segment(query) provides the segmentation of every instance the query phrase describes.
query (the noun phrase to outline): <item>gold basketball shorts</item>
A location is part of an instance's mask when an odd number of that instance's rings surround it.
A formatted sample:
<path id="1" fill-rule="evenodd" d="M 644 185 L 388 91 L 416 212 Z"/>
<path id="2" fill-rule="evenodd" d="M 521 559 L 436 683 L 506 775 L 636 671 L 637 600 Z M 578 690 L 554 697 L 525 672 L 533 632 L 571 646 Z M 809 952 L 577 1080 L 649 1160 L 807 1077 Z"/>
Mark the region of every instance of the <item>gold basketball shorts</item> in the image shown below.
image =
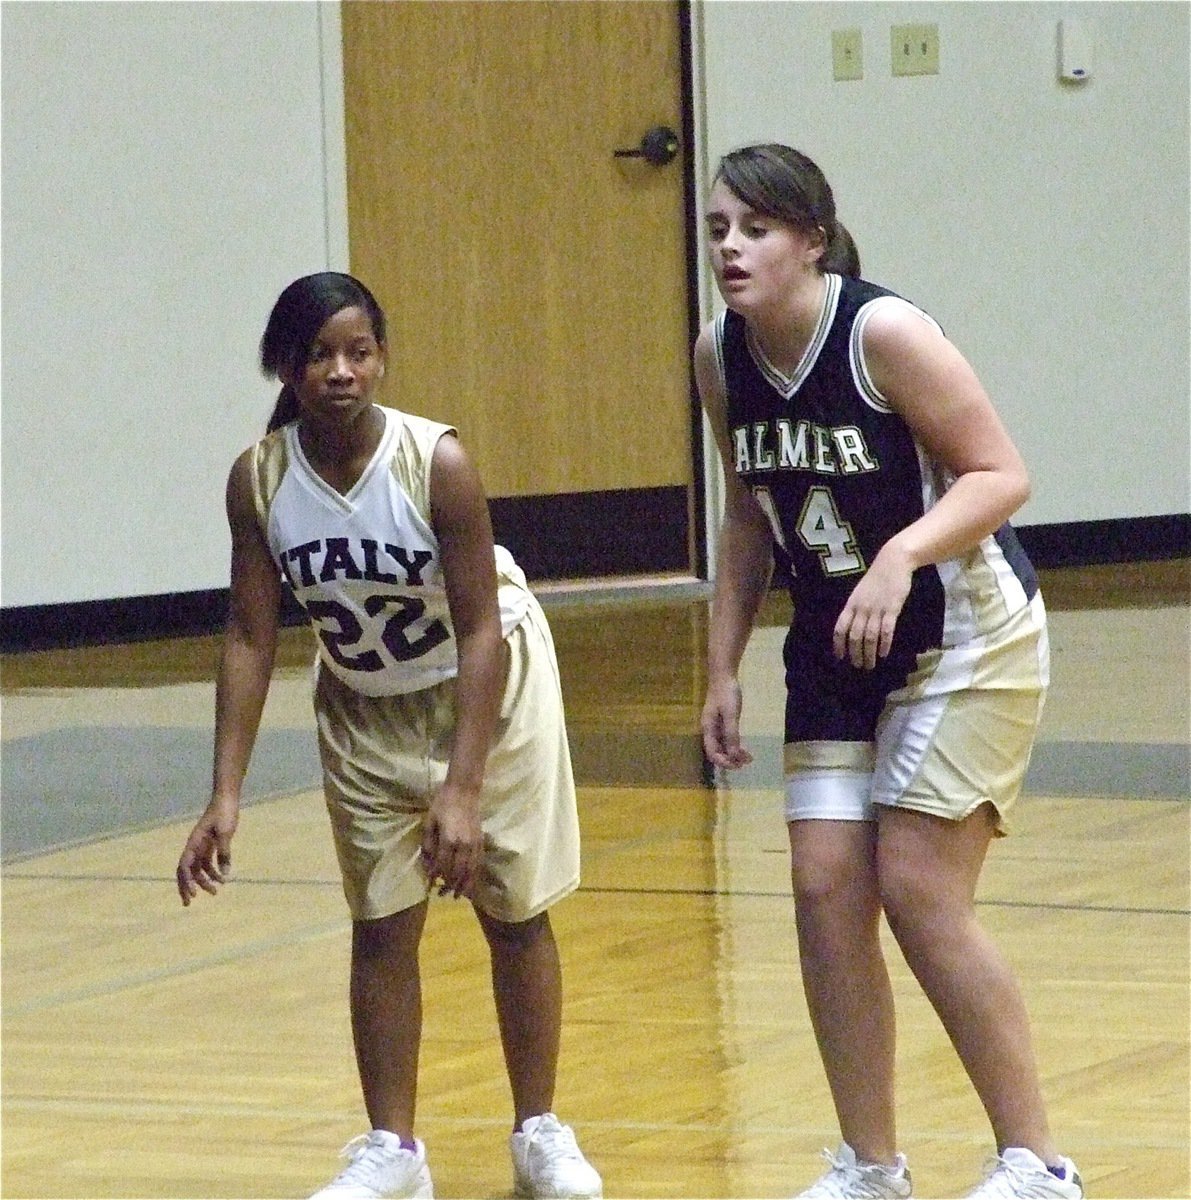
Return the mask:
<path id="1" fill-rule="evenodd" d="M 406 909 L 428 897 L 430 886 L 420 855 L 424 819 L 432 796 L 445 779 L 455 728 L 455 679 L 412 693 L 375 697 L 363 696 L 320 667 L 315 689 L 315 706 L 326 799 L 348 907 L 354 920 L 377 919 Z M 500 921 L 515 922 L 529 919 L 575 889 L 579 881 L 579 822 L 557 662 L 550 630 L 539 604 L 532 598 L 526 617 L 506 638 L 508 672 L 495 739 L 487 761 L 481 797 L 481 818 L 485 850 L 480 879 L 473 897 L 478 908 Z"/>
<path id="2" fill-rule="evenodd" d="M 997 833 L 1006 833 L 1008 816 L 1021 791 L 1041 716 L 1049 678 L 1049 650 L 1045 611 L 1040 593 L 993 634 L 953 647 L 920 654 L 917 669 L 887 697 L 877 723 L 875 741 L 808 741 L 787 743 L 784 750 L 786 783 L 785 812 L 787 821 L 806 819 L 873 820 L 877 805 L 910 809 L 953 820 L 961 820 L 987 801 L 997 812 Z"/>

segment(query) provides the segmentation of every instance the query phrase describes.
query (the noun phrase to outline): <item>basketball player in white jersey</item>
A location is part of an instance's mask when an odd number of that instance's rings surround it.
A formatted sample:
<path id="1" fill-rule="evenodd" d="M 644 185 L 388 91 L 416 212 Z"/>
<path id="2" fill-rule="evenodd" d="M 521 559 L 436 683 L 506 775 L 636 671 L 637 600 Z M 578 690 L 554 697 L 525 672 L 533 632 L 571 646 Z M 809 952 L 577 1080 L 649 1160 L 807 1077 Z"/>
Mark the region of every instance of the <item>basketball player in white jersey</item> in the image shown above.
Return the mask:
<path id="1" fill-rule="evenodd" d="M 241 788 L 269 684 L 284 577 L 305 609 L 318 642 L 314 704 L 327 805 L 353 927 L 350 990 L 353 1037 L 370 1130 L 346 1147 L 347 1165 L 317 1196 L 322 1200 L 433 1196 L 425 1145 L 413 1135 L 421 1020 L 418 950 L 431 890 L 471 901 L 490 948 L 495 1001 L 515 1113 L 510 1145 L 517 1195 L 531 1197 L 600 1197 L 602 1182 L 553 1108 L 561 1019 L 561 971 L 547 909 L 579 885 L 579 827 L 557 666 L 547 621 L 509 553 L 495 546 L 480 480 L 451 427 L 375 405 L 373 393 L 385 369 L 385 316 L 367 287 L 348 275 L 328 272 L 300 278 L 280 294 L 261 340 L 261 369 L 284 384 L 266 437 L 239 457 L 228 478 L 227 507 L 232 536 L 230 611 L 217 685 L 213 795 L 180 855 L 176 879 L 183 904 L 227 880 Z"/>
<path id="2" fill-rule="evenodd" d="M 909 1197 L 912 1185 L 894 1130 L 894 1000 L 878 937 L 882 912 L 949 1035 L 991 1122 L 998 1153 L 971 1197 L 1080 1198 L 1083 1188 L 1073 1163 L 1059 1154 L 1048 1129 L 1024 1004 L 1010 968 L 976 920 L 973 893 L 991 838 L 1001 832 L 1022 785 L 1049 678 L 1045 615 L 1035 573 L 1007 522 L 1029 493 L 1026 469 L 973 371 L 931 318 L 889 291 L 860 279 L 858 255 L 837 219 L 830 187 L 813 161 L 787 146 L 743 147 L 720 160 L 706 215 L 713 271 L 727 309 L 702 332 L 694 352 L 700 392 L 723 458 L 727 497 L 709 639 L 709 682 L 702 722 L 706 755 L 717 766 L 733 768 L 750 760 L 740 740 L 739 664 L 777 555 L 788 571 L 795 613 L 786 642 L 785 804 L 804 990 L 844 1141 L 825 1175 L 803 1195 L 810 1198 Z"/>

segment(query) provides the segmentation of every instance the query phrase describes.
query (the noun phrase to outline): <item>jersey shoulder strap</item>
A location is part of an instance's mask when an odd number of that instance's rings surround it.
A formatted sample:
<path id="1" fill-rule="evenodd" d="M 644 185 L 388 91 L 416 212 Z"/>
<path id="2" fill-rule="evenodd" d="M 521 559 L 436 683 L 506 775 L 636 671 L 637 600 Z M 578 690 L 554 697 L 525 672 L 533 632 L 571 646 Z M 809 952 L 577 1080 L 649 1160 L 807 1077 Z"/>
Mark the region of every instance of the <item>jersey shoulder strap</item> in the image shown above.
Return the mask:
<path id="1" fill-rule="evenodd" d="M 431 464 L 435 448 L 443 435 L 457 433 L 453 426 L 403 412 L 389 409 L 386 416 L 390 422 L 399 424 L 396 434 L 390 468 L 399 485 L 427 524 L 431 525 L 430 482 Z"/>
<path id="2" fill-rule="evenodd" d="M 289 466 L 289 450 L 284 426 L 263 438 L 252 447 L 250 466 L 250 481 L 256 514 L 263 535 L 267 536 L 269 514 L 274 497 Z"/>

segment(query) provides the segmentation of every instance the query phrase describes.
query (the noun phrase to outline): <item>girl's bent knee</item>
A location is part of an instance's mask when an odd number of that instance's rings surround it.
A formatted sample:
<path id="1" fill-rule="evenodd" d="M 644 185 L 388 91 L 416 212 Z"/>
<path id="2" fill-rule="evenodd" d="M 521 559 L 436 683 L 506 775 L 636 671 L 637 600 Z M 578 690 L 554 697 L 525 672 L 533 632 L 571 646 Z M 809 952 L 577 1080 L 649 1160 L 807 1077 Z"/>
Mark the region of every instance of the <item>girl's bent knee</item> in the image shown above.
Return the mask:
<path id="1" fill-rule="evenodd" d="M 523 922 L 507 922 L 498 920 L 477 909 L 477 915 L 488 943 L 494 949 L 504 949 L 516 951 L 524 950 L 529 948 L 551 933 L 551 929 L 548 912 L 541 912 Z"/>
<path id="2" fill-rule="evenodd" d="M 791 882 L 796 903 L 805 906 L 853 905 L 863 902 L 866 906 L 875 900 L 876 880 L 865 868 L 864 862 L 851 858 L 804 854 L 793 858 L 791 866 Z"/>
<path id="3" fill-rule="evenodd" d="M 396 953 L 416 952 L 425 920 L 426 906 L 424 902 L 386 916 L 372 919 L 354 919 L 352 926 L 352 945 L 354 957 L 374 957 Z"/>

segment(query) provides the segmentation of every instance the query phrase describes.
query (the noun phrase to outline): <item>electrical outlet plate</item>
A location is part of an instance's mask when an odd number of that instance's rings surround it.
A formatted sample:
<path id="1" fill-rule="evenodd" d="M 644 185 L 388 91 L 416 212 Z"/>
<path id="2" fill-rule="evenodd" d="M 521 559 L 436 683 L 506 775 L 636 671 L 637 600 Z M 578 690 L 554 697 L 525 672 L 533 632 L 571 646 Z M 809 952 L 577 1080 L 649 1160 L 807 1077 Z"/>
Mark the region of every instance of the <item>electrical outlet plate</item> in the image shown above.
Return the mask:
<path id="1" fill-rule="evenodd" d="M 892 75 L 897 76 L 930 75 L 939 73 L 939 41 L 937 24 L 911 24 L 891 26 L 891 51 Z"/>
<path id="2" fill-rule="evenodd" d="M 860 28 L 834 30 L 831 35 L 832 51 L 833 77 L 835 81 L 848 81 L 863 79 L 862 37 Z"/>

